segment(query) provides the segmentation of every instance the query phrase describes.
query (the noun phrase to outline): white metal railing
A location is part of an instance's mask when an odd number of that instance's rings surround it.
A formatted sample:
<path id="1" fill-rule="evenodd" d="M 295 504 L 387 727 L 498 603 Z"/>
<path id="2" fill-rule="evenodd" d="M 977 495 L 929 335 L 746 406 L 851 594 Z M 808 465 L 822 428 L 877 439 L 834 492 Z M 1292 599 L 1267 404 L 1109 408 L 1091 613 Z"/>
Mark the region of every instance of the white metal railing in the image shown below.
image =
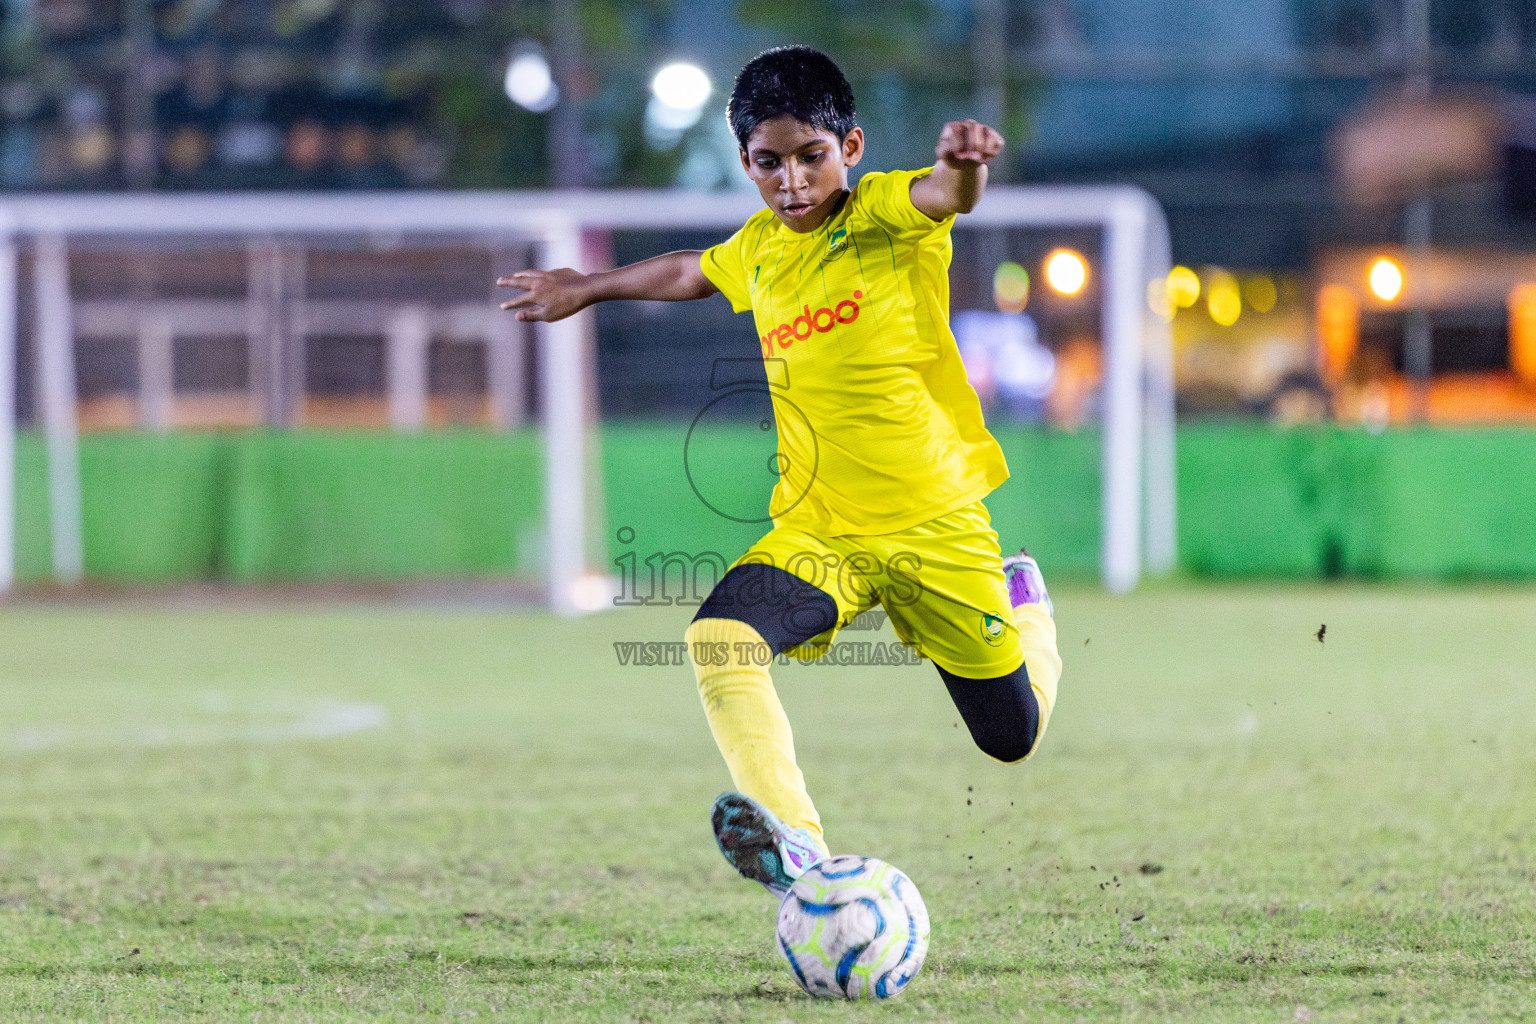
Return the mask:
<path id="1" fill-rule="evenodd" d="M 526 417 L 524 397 L 525 357 L 518 323 L 491 303 L 431 304 L 409 301 L 298 299 L 286 310 L 288 336 L 300 350 L 308 337 L 319 335 L 385 338 L 386 358 L 386 391 L 390 425 L 397 430 L 419 430 L 426 420 L 428 347 L 432 339 L 486 345 L 487 377 L 492 426 L 507 430 L 521 425 Z M 244 336 L 252 347 L 262 334 L 265 315 L 248 299 L 95 299 L 74 301 L 73 326 L 75 338 L 132 336 L 136 342 L 139 372 L 139 423 L 148 429 L 169 428 L 172 391 L 172 347 L 177 337 Z"/>

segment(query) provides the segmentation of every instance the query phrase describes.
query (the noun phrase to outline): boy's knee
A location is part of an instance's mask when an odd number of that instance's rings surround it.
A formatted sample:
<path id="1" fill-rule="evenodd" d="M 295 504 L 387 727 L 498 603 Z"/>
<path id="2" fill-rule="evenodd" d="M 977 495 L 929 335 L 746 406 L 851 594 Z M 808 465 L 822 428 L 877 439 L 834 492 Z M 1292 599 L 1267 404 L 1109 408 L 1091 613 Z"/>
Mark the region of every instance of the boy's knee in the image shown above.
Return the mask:
<path id="1" fill-rule="evenodd" d="M 1031 731 L 1026 735 L 1020 734 L 1004 736 L 973 737 L 982 752 L 1003 763 L 1012 764 L 1021 762 L 1027 758 L 1032 751 L 1036 735 Z"/>
<path id="2" fill-rule="evenodd" d="M 1041 711 L 1025 665 L 1021 663 L 1013 672 L 991 679 L 975 679 L 958 676 L 939 666 L 939 672 L 976 745 L 985 754 L 1003 763 L 1017 763 L 1027 758 L 1033 750 L 1040 731 Z"/>
<path id="3" fill-rule="evenodd" d="M 979 749 L 988 756 L 1001 762 L 1011 764 L 1022 762 L 1032 753 L 1038 733 L 1038 717 L 1031 720 L 1013 723 L 1003 728 L 978 730 L 975 726 L 971 726 L 972 737 Z"/>

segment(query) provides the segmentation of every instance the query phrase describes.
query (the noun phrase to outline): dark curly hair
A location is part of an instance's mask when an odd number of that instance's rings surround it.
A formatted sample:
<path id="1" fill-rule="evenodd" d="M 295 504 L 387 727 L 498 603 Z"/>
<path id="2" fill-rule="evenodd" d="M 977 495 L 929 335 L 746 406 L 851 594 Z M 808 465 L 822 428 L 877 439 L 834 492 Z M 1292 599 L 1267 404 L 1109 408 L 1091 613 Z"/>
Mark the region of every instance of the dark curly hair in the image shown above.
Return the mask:
<path id="1" fill-rule="evenodd" d="M 838 66 L 825 54 L 808 46 L 786 46 L 767 50 L 751 60 L 737 76 L 727 110 L 727 120 L 741 147 L 746 149 L 749 138 L 760 124 L 787 115 L 818 130 L 832 132 L 841 142 L 856 124 L 855 105 L 852 89 Z"/>

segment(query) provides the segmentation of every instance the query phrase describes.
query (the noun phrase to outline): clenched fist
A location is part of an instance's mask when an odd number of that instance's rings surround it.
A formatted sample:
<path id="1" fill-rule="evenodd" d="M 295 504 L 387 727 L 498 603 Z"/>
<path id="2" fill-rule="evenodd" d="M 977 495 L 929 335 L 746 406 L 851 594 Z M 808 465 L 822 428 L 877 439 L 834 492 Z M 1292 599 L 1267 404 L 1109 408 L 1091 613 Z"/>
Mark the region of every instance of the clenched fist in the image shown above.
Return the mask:
<path id="1" fill-rule="evenodd" d="M 986 163 L 1001 154 L 1005 144 L 1002 135 L 994 129 L 977 121 L 969 120 L 947 122 L 942 131 L 936 149 L 936 155 L 939 161 L 958 168 Z"/>

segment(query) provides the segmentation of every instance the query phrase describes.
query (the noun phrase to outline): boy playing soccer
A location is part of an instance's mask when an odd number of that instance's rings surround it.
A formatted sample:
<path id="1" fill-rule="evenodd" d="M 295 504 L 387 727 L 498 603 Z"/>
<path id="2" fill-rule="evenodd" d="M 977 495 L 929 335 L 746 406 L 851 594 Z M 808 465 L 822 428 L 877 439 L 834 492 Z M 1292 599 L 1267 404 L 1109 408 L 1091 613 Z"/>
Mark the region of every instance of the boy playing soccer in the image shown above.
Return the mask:
<path id="1" fill-rule="evenodd" d="M 941 132 L 933 168 L 865 175 L 851 191 L 847 174 L 864 153 L 851 88 L 832 60 L 807 46 L 768 50 L 748 63 L 736 81 L 727 114 L 745 169 L 768 205 L 729 240 L 704 252 L 675 252 L 605 273 L 523 270 L 497 282 L 524 291 L 502 305 L 526 321 L 560 320 L 595 302 L 614 299 L 689 300 L 724 293 L 737 312 L 754 312 L 775 405 L 781 474 L 770 503 L 774 527 L 723 575 L 685 632 L 706 716 L 737 789 L 716 799 L 711 819 L 721 851 L 737 870 L 781 897 L 804 869 L 828 854 L 820 820 L 796 763 L 790 727 L 769 677 L 770 653 L 813 658 L 826 650 L 838 629 L 880 603 L 902 641 L 933 661 L 979 748 L 1004 763 L 1020 761 L 1035 750 L 1054 704 L 1061 668 L 1050 602 L 1037 566 L 1025 552 L 1004 560 L 982 499 L 1009 475 L 1001 450 L 987 431 L 948 324 L 948 272 L 953 218 L 974 208 L 987 182 L 987 164 L 1004 146 L 996 130 L 973 121 L 951 122 Z"/>

